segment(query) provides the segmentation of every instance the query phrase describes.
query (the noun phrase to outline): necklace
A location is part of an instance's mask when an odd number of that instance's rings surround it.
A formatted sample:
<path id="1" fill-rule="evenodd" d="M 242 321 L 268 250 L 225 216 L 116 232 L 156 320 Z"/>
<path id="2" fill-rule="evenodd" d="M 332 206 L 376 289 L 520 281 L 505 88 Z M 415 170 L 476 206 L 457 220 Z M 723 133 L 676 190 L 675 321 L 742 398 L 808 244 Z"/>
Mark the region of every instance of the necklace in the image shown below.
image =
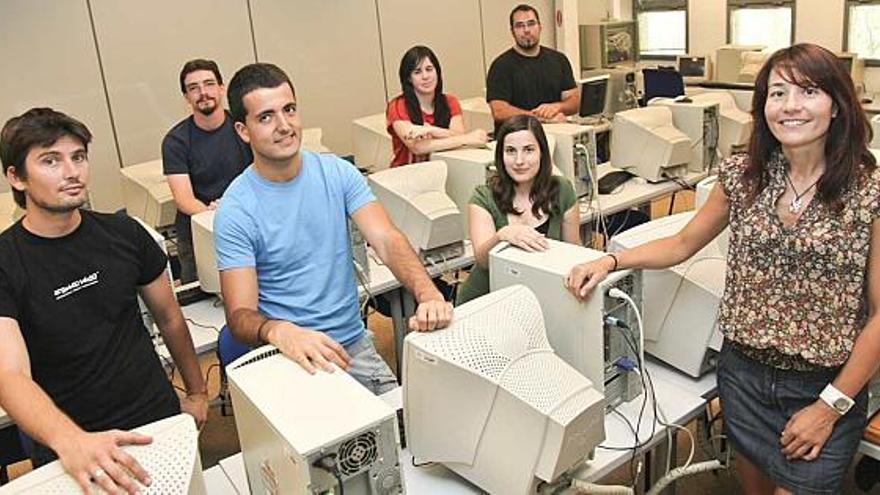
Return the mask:
<path id="1" fill-rule="evenodd" d="M 804 196 L 816 186 L 821 178 L 815 181 L 807 188 L 803 191 L 799 193 L 795 187 L 790 177 L 790 174 L 786 170 L 786 178 L 789 185 L 792 189 L 795 195 L 795 197 L 791 201 L 789 205 L 789 211 L 795 215 L 799 214 L 804 205 L 801 199 Z"/>

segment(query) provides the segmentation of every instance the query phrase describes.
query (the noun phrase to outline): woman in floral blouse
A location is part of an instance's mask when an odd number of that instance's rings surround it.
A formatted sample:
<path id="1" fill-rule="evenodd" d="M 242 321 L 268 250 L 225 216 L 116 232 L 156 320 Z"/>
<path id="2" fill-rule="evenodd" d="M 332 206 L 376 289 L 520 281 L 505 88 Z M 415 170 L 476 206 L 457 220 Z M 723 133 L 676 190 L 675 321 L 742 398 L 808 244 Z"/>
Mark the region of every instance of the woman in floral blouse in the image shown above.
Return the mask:
<path id="1" fill-rule="evenodd" d="M 663 269 L 688 259 L 729 225 L 730 231 L 727 278 L 718 323 L 726 338 L 718 362 L 718 387 L 724 413 L 726 434 L 738 452 L 737 465 L 746 493 L 838 493 L 865 426 L 867 401 L 866 384 L 880 364 L 880 245 L 880 172 L 867 146 L 871 132 L 849 75 L 833 53 L 815 45 L 799 44 L 775 52 L 757 76 L 753 101 L 754 128 L 747 153 L 730 158 L 721 166 L 719 183 L 704 206 L 678 234 L 574 268 L 565 282 L 574 295 L 582 300 L 611 270 L 626 268 Z"/>

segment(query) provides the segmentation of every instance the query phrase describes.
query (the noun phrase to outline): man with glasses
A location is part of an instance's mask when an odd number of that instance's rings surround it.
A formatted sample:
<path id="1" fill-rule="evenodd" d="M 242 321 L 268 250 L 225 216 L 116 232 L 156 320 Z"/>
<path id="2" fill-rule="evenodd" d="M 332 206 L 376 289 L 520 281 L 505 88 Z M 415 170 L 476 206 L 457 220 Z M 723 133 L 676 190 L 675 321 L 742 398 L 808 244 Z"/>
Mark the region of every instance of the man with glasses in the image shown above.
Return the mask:
<path id="1" fill-rule="evenodd" d="M 234 129 L 232 119 L 222 105 L 225 89 L 218 66 L 213 60 L 196 59 L 186 62 L 179 76 L 180 88 L 187 103 L 192 108 L 192 115 L 175 125 L 164 138 L 162 145 L 163 172 L 166 176 L 178 210 L 175 224 L 177 233 L 178 253 L 181 268 L 180 279 L 183 284 L 196 280 L 196 268 L 193 252 L 190 216 L 215 207 L 228 186 L 253 160 L 250 147 L 241 140 Z"/>
<path id="2" fill-rule="evenodd" d="M 487 79 L 487 97 L 497 129 L 501 122 L 514 115 L 521 114 L 532 114 L 544 122 L 560 122 L 577 111 L 579 102 L 579 90 L 574 79 L 571 67 L 565 55 L 553 49 L 540 45 L 541 25 L 537 11 L 530 5 L 520 4 L 511 11 L 509 22 L 515 45 L 496 58 L 491 65 Z"/>

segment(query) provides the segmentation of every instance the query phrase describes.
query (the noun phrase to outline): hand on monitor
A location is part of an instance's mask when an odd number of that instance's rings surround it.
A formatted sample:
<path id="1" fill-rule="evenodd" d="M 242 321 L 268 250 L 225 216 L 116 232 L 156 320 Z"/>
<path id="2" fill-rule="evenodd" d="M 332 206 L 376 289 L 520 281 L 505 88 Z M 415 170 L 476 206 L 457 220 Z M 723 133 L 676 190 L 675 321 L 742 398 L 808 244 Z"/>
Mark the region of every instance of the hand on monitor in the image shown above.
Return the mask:
<path id="1" fill-rule="evenodd" d="M 410 330 L 423 332 L 436 330 L 444 328 L 448 326 L 452 319 L 453 311 L 451 303 L 445 301 L 439 293 L 436 298 L 420 302 L 416 309 L 416 313 L 409 319 L 409 326 Z"/>
<path id="2" fill-rule="evenodd" d="M 133 457 L 118 447 L 125 445 L 145 445 L 153 442 L 151 437 L 132 432 L 112 430 L 93 433 L 79 431 L 54 448 L 60 461 L 66 470 L 76 481 L 85 494 L 92 493 L 91 487 L 93 482 L 107 493 L 141 493 L 142 487 L 151 485 L 151 480 L 148 474 Z"/>
<path id="3" fill-rule="evenodd" d="M 290 322 L 281 320 L 272 320 L 267 324 L 266 341 L 278 348 L 286 356 L 296 362 L 304 369 L 311 374 L 315 374 L 318 368 L 328 372 L 333 372 L 332 362 L 344 370 L 348 368 L 350 357 L 342 346 L 325 333 L 300 327 Z"/>
<path id="4" fill-rule="evenodd" d="M 180 399 L 181 412 L 188 414 L 193 417 L 199 430 L 203 427 L 207 419 L 208 405 L 208 399 L 207 390 L 194 393 L 189 393 L 184 397 Z"/>
<path id="5" fill-rule="evenodd" d="M 573 267 L 569 274 L 564 280 L 565 287 L 581 302 L 587 299 L 594 287 L 606 277 L 613 268 L 615 262 L 611 256 L 604 256 L 594 261 L 580 264 Z"/>
<path id="6" fill-rule="evenodd" d="M 498 236 L 500 240 L 505 241 L 526 251 L 531 252 L 538 252 L 548 250 L 549 244 L 543 234 L 539 233 L 535 229 L 525 225 L 509 225 L 502 228 L 498 231 Z"/>

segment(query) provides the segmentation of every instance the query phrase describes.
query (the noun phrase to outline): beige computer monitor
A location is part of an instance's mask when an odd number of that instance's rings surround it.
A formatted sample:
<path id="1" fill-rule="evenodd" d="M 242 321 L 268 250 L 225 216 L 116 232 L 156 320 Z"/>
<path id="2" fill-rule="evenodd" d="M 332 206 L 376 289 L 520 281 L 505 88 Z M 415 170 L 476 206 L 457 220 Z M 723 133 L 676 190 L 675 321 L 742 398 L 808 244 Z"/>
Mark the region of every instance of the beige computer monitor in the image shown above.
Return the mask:
<path id="1" fill-rule="evenodd" d="M 692 141 L 688 136 L 674 126 L 672 111 L 664 106 L 649 106 L 616 113 L 614 117 L 611 140 L 611 165 L 617 168 L 626 169 L 644 178 L 650 182 L 657 182 L 676 177 L 684 177 L 688 172 L 688 165 L 692 158 Z"/>
<path id="2" fill-rule="evenodd" d="M 721 82 L 734 83 L 739 81 L 739 77 L 743 63 L 742 54 L 746 52 L 758 52 L 764 49 L 764 46 L 756 45 L 721 45 L 716 51 L 714 69 L 714 80 Z"/>
<path id="3" fill-rule="evenodd" d="M 120 170 L 122 179 L 123 191 L 123 197 L 127 213 L 142 220 L 148 225 L 154 228 L 166 227 L 174 224 L 177 210 L 169 185 L 163 171 L 161 158 L 142 163 L 125 167 Z"/>

